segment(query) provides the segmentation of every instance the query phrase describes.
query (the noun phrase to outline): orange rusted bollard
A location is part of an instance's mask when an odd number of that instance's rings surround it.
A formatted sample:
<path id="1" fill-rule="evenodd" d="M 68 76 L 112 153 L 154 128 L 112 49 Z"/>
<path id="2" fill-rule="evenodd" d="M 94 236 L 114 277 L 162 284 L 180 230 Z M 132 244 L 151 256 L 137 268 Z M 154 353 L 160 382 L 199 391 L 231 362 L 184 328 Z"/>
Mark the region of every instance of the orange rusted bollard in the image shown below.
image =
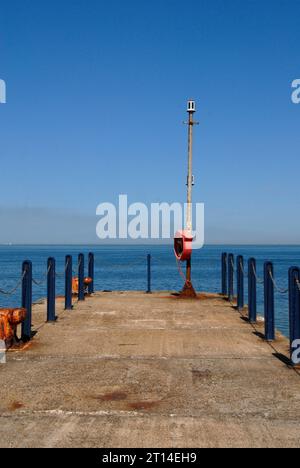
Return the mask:
<path id="1" fill-rule="evenodd" d="M 74 277 L 73 279 L 72 277 L 72 294 L 76 295 L 77 293 L 78 295 L 78 286 L 79 284 L 78 277 Z"/>
<path id="2" fill-rule="evenodd" d="M 17 326 L 25 320 L 26 316 L 26 309 L 22 309 L 0 309 L 0 340 L 4 341 L 7 347 L 11 347 L 14 342 L 16 335 Z"/>
<path id="3" fill-rule="evenodd" d="M 93 279 L 89 277 L 86 277 L 84 280 L 85 291 L 87 295 L 88 293 L 88 291 L 89 285 L 93 283 Z"/>
<path id="4" fill-rule="evenodd" d="M 76 295 L 78 294 L 79 286 L 79 281 L 78 277 L 74 277 L 72 280 L 72 294 Z M 88 290 L 88 286 L 93 282 L 92 278 L 86 277 L 84 280 L 85 294 L 87 294 Z"/>

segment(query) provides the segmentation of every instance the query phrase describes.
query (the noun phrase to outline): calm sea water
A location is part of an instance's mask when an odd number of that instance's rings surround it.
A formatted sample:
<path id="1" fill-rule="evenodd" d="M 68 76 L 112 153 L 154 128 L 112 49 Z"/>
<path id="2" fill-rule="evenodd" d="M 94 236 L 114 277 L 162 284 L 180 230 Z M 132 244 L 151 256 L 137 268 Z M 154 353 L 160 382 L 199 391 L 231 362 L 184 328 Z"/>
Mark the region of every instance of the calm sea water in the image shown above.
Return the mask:
<path id="1" fill-rule="evenodd" d="M 58 274 L 64 271 L 64 257 L 68 254 L 73 255 L 75 268 L 79 251 L 87 255 L 90 250 L 95 253 L 95 290 L 145 290 L 147 285 L 146 270 L 146 257 L 149 252 L 153 256 L 152 281 L 153 290 L 181 290 L 183 283 L 173 253 L 171 246 L 63 246 L 0 246 L 0 288 L 8 290 L 14 287 L 21 274 L 21 265 L 24 260 L 31 260 L 33 264 L 33 275 L 36 280 L 42 280 L 46 272 L 46 261 L 49 256 L 56 257 Z M 281 288 L 286 288 L 288 284 L 288 270 L 290 266 L 300 266 L 300 246 L 207 246 L 203 249 L 194 252 L 193 261 L 193 282 L 197 290 L 220 293 L 221 273 L 220 257 L 222 252 L 244 255 L 245 260 L 254 256 L 257 260 L 258 275 L 262 278 L 263 262 L 269 260 L 274 262 L 276 280 Z M 276 327 L 288 336 L 288 296 L 276 293 Z M 12 297 L 0 296 L 0 307 L 14 307 L 20 305 L 20 289 Z M 33 285 L 34 301 L 46 297 L 46 285 L 39 286 Z M 263 316 L 263 287 L 258 285 L 258 310 Z M 57 294 L 64 294 L 64 278 L 57 278 Z M 247 299 L 247 280 L 245 293 Z"/>

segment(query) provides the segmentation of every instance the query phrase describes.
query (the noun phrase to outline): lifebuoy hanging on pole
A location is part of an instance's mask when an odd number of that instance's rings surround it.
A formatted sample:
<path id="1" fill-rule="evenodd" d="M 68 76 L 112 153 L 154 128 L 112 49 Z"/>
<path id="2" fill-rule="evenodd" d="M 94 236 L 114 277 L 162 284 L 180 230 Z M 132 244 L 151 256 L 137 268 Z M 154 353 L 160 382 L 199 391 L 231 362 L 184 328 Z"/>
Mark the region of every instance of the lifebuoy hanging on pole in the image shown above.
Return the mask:
<path id="1" fill-rule="evenodd" d="M 174 241 L 174 250 L 177 260 L 184 262 L 191 259 L 192 251 L 193 236 L 192 236 L 190 232 L 186 230 L 182 231 L 178 231 L 175 236 Z"/>

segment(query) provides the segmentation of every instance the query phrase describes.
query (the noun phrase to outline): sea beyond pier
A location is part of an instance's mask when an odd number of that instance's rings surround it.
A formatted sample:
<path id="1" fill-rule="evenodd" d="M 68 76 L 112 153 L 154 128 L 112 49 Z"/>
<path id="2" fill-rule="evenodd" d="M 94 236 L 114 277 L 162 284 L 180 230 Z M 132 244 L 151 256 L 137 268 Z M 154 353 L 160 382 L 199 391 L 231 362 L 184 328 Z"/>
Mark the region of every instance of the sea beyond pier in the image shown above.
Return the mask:
<path id="1" fill-rule="evenodd" d="M 19 350 L 10 350 L 7 354 L 7 364 L 0 366 L 1 391 L 0 412 L 0 447 L 216 447 L 299 447 L 300 401 L 299 395 L 300 377 L 298 370 L 289 365 L 289 341 L 278 332 L 276 343 L 267 343 L 263 338 L 264 323 L 261 319 L 253 326 L 247 320 L 247 309 L 239 312 L 222 296 L 215 294 L 201 294 L 198 300 L 182 300 L 168 292 L 155 292 L 151 294 L 132 292 L 98 292 L 81 302 L 76 302 L 72 311 L 64 311 L 64 301 L 58 297 L 56 307 L 58 319 L 55 323 L 45 323 L 45 301 L 33 306 L 33 329 L 36 333 L 33 339 Z"/>

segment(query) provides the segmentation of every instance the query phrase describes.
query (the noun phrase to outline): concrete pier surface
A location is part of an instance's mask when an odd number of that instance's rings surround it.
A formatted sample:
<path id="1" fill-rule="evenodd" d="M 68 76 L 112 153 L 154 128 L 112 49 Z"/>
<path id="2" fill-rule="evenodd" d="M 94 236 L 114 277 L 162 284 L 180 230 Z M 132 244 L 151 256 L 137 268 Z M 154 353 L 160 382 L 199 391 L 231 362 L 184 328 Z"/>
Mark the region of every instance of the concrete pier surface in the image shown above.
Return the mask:
<path id="1" fill-rule="evenodd" d="M 227 302 L 218 296 L 206 295 L 200 301 L 180 300 L 167 293 L 144 294 L 140 292 L 98 293 L 75 305 L 73 312 L 63 311 L 63 300 L 57 299 L 58 321 L 54 324 L 45 324 L 45 304 L 36 305 L 33 310 L 33 324 L 37 334 L 24 350 L 7 352 L 7 364 L 0 365 L 1 392 L 0 407 L 0 447 L 134 447 L 170 447 L 174 448 L 207 447 L 300 447 L 300 375 L 285 364 L 283 356 L 288 356 L 288 341 L 280 335 L 273 345 L 264 342 L 258 334 L 263 333 L 263 323 L 253 327 Z"/>

